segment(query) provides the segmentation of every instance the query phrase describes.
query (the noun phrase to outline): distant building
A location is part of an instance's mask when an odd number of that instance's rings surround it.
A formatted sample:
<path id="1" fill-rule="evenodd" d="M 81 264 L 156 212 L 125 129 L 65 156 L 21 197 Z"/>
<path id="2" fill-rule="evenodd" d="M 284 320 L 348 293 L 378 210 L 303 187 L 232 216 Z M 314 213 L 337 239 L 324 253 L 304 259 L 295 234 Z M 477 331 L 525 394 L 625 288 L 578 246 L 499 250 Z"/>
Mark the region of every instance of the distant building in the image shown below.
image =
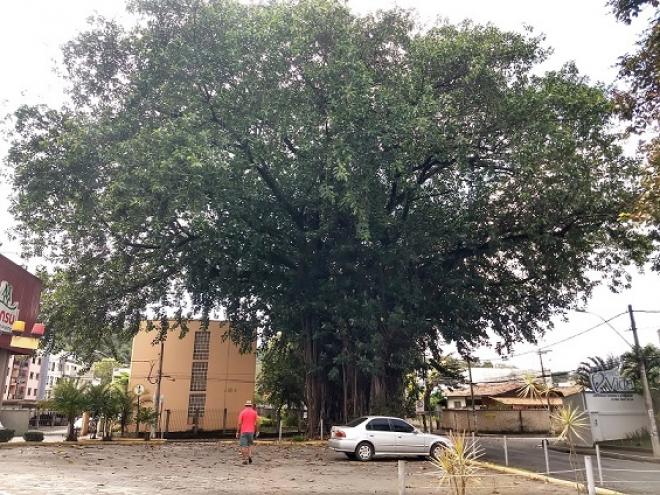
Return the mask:
<path id="1" fill-rule="evenodd" d="M 223 339 L 229 327 L 227 322 L 211 321 L 207 330 L 202 329 L 200 321 L 189 321 L 188 326 L 189 330 L 181 339 L 176 332 L 171 332 L 163 343 L 154 343 L 155 332 L 146 332 L 146 322 L 133 340 L 130 381 L 132 391 L 137 385 L 143 386 L 145 391 L 141 398 L 141 403 L 154 408 L 158 377 L 161 376 L 160 429 L 170 432 L 179 432 L 195 429 L 212 430 L 233 429 L 236 425 L 237 416 L 246 400 L 254 400 L 255 384 L 256 356 L 254 352 L 241 354 L 238 347 L 228 339 Z M 159 363 L 162 351 L 162 370 Z"/>
<path id="2" fill-rule="evenodd" d="M 49 354 L 43 354 L 39 353 L 33 356 L 14 355 L 9 358 L 7 377 L 3 398 L 7 405 L 25 407 L 35 407 L 38 401 L 50 398 L 53 389 L 61 379 L 68 378 L 81 380 L 81 372 L 85 367 L 67 353 Z"/>
<path id="3" fill-rule="evenodd" d="M 541 409 L 547 408 L 549 403 L 551 408 L 557 408 L 562 406 L 562 398 L 579 392 L 583 389 L 579 386 L 561 387 L 554 387 L 548 397 L 536 398 L 523 395 L 523 389 L 524 385 L 520 380 L 494 383 L 477 383 L 473 384 L 474 404 L 476 409 L 505 409 L 518 410 Z M 460 389 L 444 392 L 447 399 L 447 409 L 464 409 L 472 407 L 470 385 Z"/>
<path id="4" fill-rule="evenodd" d="M 8 361 L 8 366 L 6 384 L 3 393 L 3 401 L 9 401 L 30 404 L 34 404 L 43 397 L 39 392 L 39 388 L 41 373 L 41 364 L 42 360 L 41 356 L 12 355 Z"/>
<path id="5" fill-rule="evenodd" d="M 500 381 L 512 381 L 516 379 L 520 379 L 525 375 L 530 374 L 535 375 L 540 372 L 511 367 L 506 367 L 502 366 L 496 367 L 486 367 L 472 366 L 472 380 L 476 383 L 482 383 Z M 468 380 L 468 374 L 467 370 L 464 370 L 463 375 L 466 380 Z"/>

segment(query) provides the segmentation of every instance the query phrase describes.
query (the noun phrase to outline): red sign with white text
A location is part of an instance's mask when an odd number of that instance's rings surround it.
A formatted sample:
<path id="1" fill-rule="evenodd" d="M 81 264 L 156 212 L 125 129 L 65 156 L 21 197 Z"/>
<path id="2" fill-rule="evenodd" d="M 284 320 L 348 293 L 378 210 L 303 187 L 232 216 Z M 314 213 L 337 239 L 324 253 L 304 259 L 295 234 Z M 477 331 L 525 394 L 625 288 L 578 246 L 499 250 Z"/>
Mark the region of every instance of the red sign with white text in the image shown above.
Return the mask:
<path id="1" fill-rule="evenodd" d="M 32 329 L 37 320 L 39 309 L 42 284 L 41 280 L 7 258 L 0 254 L 0 348 L 9 348 L 12 336 L 12 326 L 15 321 L 25 321 L 25 329 L 22 335 L 29 336 Z"/>

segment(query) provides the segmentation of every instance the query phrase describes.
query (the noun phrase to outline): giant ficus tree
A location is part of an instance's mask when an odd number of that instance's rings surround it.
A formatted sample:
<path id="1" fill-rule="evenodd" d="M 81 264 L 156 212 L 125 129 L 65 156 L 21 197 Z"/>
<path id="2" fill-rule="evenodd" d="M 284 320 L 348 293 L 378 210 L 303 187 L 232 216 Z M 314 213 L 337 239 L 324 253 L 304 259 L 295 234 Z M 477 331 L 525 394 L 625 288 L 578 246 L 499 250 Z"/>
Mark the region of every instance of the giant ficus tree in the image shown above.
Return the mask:
<path id="1" fill-rule="evenodd" d="M 185 322 L 186 307 L 203 315 L 222 306 L 232 323 L 231 338 L 246 346 L 259 333 L 266 343 L 280 330 L 282 342 L 302 356 L 310 432 L 317 431 L 317 419 L 395 408 L 401 401 L 404 377 L 422 365 L 423 354 L 444 339 L 465 350 L 491 336 L 500 350 L 519 340 L 534 340 L 553 316 L 590 291 L 589 270 L 604 270 L 617 278 L 622 263 L 643 261 L 648 245 L 618 219 L 638 194 L 638 164 L 623 157 L 611 125 L 613 105 L 602 87 L 592 85 L 571 66 L 542 75 L 536 68 L 547 55 L 538 38 L 468 23 L 420 28 L 408 13 L 394 10 L 357 18 L 341 1 L 315 0 L 248 5 L 229 0 L 139 0 L 131 3 L 139 22 L 130 30 L 105 20 L 64 47 L 64 60 L 72 99 L 64 108 L 21 107 L 16 113 L 15 139 L 9 156 L 16 192 L 14 207 L 27 247 L 46 253 L 58 268 L 49 281 L 45 315 L 51 344 L 93 349 L 113 334 L 130 335 L 149 309 L 160 317 L 172 313 Z"/>

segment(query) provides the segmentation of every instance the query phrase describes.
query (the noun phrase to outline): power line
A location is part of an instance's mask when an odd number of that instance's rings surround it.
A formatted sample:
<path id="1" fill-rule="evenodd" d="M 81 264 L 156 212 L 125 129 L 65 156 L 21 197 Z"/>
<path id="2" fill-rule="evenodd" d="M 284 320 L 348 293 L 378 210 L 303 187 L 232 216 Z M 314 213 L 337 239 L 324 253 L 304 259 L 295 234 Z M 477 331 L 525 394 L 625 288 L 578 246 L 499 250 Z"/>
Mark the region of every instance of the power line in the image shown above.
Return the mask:
<path id="1" fill-rule="evenodd" d="M 607 325 L 611 321 L 622 316 L 627 314 L 627 312 L 622 312 L 607 319 L 595 325 L 552 343 L 539 347 L 538 349 L 543 350 L 553 347 L 578 337 L 594 330 L 604 325 Z M 479 358 L 483 361 L 507 361 L 512 358 L 538 353 L 537 349 L 533 349 L 533 350 L 510 354 L 504 357 L 500 356 L 493 358 Z"/>
<path id="2" fill-rule="evenodd" d="M 545 346 L 539 348 L 544 349 L 566 342 L 591 331 L 600 327 L 601 326 L 609 324 L 609 322 L 623 315 L 627 314 L 627 312 L 622 312 L 608 319 L 604 320 L 599 324 L 584 330 L 565 338 Z"/>

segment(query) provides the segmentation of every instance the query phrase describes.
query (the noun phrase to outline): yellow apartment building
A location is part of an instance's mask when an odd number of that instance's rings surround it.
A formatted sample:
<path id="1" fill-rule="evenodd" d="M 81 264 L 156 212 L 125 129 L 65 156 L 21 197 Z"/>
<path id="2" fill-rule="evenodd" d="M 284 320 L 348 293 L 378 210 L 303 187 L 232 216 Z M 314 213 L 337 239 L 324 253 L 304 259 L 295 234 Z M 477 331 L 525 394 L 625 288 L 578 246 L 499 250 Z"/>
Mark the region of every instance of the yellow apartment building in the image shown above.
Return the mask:
<path id="1" fill-rule="evenodd" d="M 188 326 L 189 331 L 181 338 L 179 330 L 171 331 L 164 342 L 156 342 L 157 330 L 146 332 L 146 321 L 133 340 L 130 381 L 131 391 L 141 384 L 144 391 L 140 397 L 141 405 L 155 408 L 158 404 L 161 413 L 157 430 L 167 432 L 181 432 L 197 429 L 208 431 L 235 430 L 238 415 L 246 400 L 253 400 L 255 391 L 256 352 L 241 354 L 238 347 L 228 339 L 222 340 L 229 327 L 228 322 L 210 321 L 207 330 L 202 329 L 201 321 L 189 321 Z M 159 377 L 160 381 L 160 405 L 156 399 Z"/>

